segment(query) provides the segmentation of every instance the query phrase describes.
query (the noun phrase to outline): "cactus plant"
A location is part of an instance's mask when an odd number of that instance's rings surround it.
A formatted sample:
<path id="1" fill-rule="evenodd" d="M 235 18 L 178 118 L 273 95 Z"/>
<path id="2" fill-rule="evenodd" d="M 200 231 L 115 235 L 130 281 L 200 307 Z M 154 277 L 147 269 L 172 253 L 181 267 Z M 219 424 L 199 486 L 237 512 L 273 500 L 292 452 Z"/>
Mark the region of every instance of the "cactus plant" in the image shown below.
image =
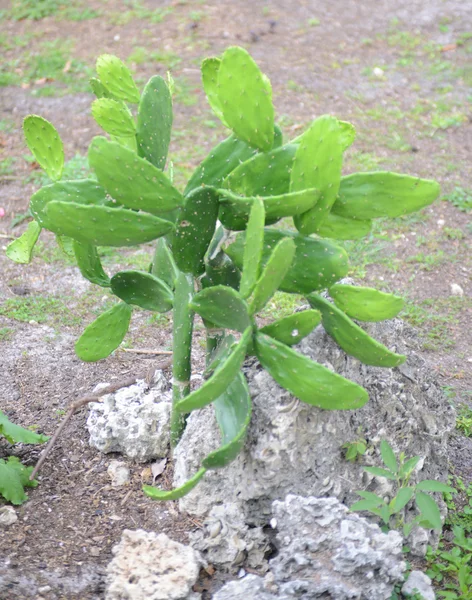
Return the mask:
<path id="1" fill-rule="evenodd" d="M 106 55 L 97 59 L 97 77 L 90 82 L 96 97 L 91 112 L 110 138 L 95 137 L 89 146 L 89 162 L 98 180 L 61 181 L 62 145 L 53 126 L 36 116 L 25 118 L 25 134 L 28 145 L 54 182 L 34 194 L 30 205 L 36 224 L 10 246 L 7 254 L 19 263 L 28 261 L 41 227 L 71 238 L 79 271 L 91 282 L 108 289 L 120 301 L 89 325 L 75 345 L 78 356 L 89 362 L 111 355 L 126 335 L 133 307 L 159 312 L 173 311 L 173 408 L 171 418 L 171 445 L 178 444 L 188 413 L 212 403 L 221 431 L 221 446 L 204 459 L 198 472 L 180 488 L 169 492 L 145 485 L 147 495 L 161 500 L 179 498 L 196 485 L 208 469 L 221 468 L 233 460 L 242 447 L 251 415 L 251 398 L 241 367 L 247 355 L 254 354 L 275 380 L 303 402 L 328 410 L 354 410 L 369 401 L 366 390 L 295 351 L 292 347 L 321 323 L 345 352 L 368 364 L 392 368 L 406 360 L 370 337 L 354 320 L 375 321 L 394 317 L 402 309 L 402 298 L 367 288 L 338 283 L 349 271 L 348 256 L 337 240 L 359 239 L 369 233 L 374 218 L 393 217 L 418 210 L 434 201 L 440 190 L 436 182 L 394 173 L 374 172 L 342 176 L 343 153 L 354 142 L 354 126 L 329 115 L 321 116 L 299 137 L 285 143 L 274 119 L 271 84 L 244 48 L 230 47 L 218 58 L 206 59 L 202 65 L 203 85 L 213 112 L 230 131 L 229 137 L 217 145 L 195 170 L 182 193 L 173 185 L 171 168 L 166 168 L 172 121 L 172 102 L 170 86 L 160 77 L 152 77 L 140 95 L 127 67 L 116 57 Z M 132 246 L 156 239 L 155 253 L 149 272 L 123 271 L 108 276 L 101 264 L 99 246 Z M 260 327 L 258 317 L 276 291 L 305 295 L 312 308 Z M 202 317 L 207 333 L 207 365 L 202 386 L 192 391 L 190 384 L 192 336 L 195 313 Z M 138 103 L 137 122 L 126 103 Z M 284 229 L 270 226 L 284 218 Z"/>

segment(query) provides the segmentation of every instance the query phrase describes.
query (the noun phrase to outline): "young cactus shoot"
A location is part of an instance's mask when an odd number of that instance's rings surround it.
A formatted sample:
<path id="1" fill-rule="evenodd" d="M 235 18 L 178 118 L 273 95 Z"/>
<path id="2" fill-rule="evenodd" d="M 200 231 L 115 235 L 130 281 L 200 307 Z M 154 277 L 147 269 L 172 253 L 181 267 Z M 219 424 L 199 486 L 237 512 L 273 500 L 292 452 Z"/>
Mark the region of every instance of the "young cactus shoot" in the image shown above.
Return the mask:
<path id="1" fill-rule="evenodd" d="M 27 116 L 23 124 L 28 147 L 53 182 L 33 194 L 30 207 L 34 220 L 24 235 L 10 244 L 6 253 L 16 262 L 29 262 L 42 227 L 71 240 L 77 265 L 84 277 L 114 295 L 117 303 L 87 326 L 74 348 L 83 361 L 97 361 L 110 355 L 125 338 L 133 311 L 138 308 L 160 313 L 173 312 L 173 411 L 171 419 L 171 443 L 175 447 L 184 431 L 187 414 L 212 403 L 221 432 L 221 446 L 203 460 L 201 467 L 185 485 L 169 492 L 147 485 L 143 489 L 150 497 L 163 500 L 180 498 L 196 485 L 209 469 L 222 468 L 235 458 L 243 446 L 251 415 L 251 396 L 241 368 L 247 355 L 252 353 L 278 383 L 303 402 L 327 410 L 354 410 L 369 401 L 367 391 L 291 348 L 320 323 L 344 351 L 367 364 L 389 368 L 400 365 L 406 358 L 381 345 L 352 320 L 377 321 L 395 317 L 404 305 L 401 298 L 368 288 L 338 283 L 349 271 L 348 255 L 338 242 L 368 236 L 374 218 L 398 216 L 417 211 L 433 202 L 440 192 L 436 182 L 389 172 L 367 172 L 342 176 L 343 153 L 354 142 L 354 126 L 329 115 L 319 116 L 300 137 L 285 142 L 274 118 L 271 84 L 245 49 L 231 46 L 220 57 L 207 58 L 202 65 L 203 86 L 213 112 L 229 130 L 228 137 L 213 148 L 192 175 L 183 191 L 176 188 L 167 158 L 173 120 L 172 91 L 161 76 L 151 77 L 141 94 L 129 71 L 119 58 L 105 54 L 97 60 L 97 77 L 90 83 L 96 96 L 91 113 L 106 135 L 92 139 L 87 157 L 97 179 L 61 180 L 64 157 L 62 143 L 54 126 L 37 115 Z M 155 254 L 148 272 L 129 270 L 111 274 L 105 271 L 100 260 L 100 246 L 135 246 L 155 240 Z M 277 291 L 305 295 L 311 308 L 259 328 L 257 317 Z M 207 365 L 203 384 L 193 391 L 190 386 L 192 337 L 195 313 L 202 317 L 207 336 Z M 272 227 L 284 218 L 283 227 Z"/>

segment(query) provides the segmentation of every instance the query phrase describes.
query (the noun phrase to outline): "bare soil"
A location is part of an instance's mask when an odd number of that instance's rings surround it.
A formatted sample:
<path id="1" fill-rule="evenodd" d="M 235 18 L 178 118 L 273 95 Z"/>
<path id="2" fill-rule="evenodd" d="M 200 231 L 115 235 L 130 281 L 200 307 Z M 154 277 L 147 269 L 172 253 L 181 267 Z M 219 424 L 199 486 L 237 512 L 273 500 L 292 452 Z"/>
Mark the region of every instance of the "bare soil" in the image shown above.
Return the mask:
<path id="1" fill-rule="evenodd" d="M 444 197 L 419 215 L 382 223 L 373 237 L 351 247 L 355 255 L 353 275 L 377 287 L 402 294 L 422 308 L 421 314 L 410 309 L 406 315 L 424 333 L 424 354 L 454 403 L 472 403 L 472 281 L 470 210 L 464 213 L 444 198 L 458 187 L 472 196 L 471 158 L 472 154 L 471 93 L 472 15 L 465 2 L 433 0 L 334 0 L 330 3 L 315 0 L 217 1 L 141 2 L 146 9 L 169 9 L 169 13 L 157 24 L 134 13 L 126 23 L 118 19 L 130 8 L 117 0 L 83 2 L 82 6 L 99 10 L 100 17 L 81 21 L 57 20 L 53 15 L 39 21 L 0 19 L 0 42 L 6 69 L 26 77 L 28 58 L 44 52 L 44 43 L 65 40 L 70 44 L 70 58 L 92 67 L 97 55 L 110 51 L 125 59 L 139 48 L 159 56 L 130 63 L 142 83 L 153 73 L 165 74 L 170 62 L 177 85 L 174 140 L 171 148 L 178 182 L 183 179 L 224 133 L 210 112 L 201 89 L 198 66 L 203 57 L 220 54 L 229 44 L 245 46 L 272 81 L 276 109 L 286 136 L 297 135 L 312 118 L 329 112 L 356 125 L 358 139 L 347 157 L 346 171 L 386 169 L 439 179 Z M 142 528 L 166 533 L 182 542 L 199 523 L 179 513 L 174 503 L 158 504 L 144 497 L 140 488 L 151 476 L 146 465 L 130 464 L 132 475 L 129 487 L 113 488 L 106 470 L 114 455 L 104 456 L 88 446 L 85 411 L 75 416 L 41 472 L 39 487 L 30 491 L 28 502 L 16 510 L 20 521 L 0 533 L 0 598 L 88 599 L 103 598 L 104 569 L 124 528 Z M 1 377 L 0 409 L 18 424 L 52 435 L 68 405 L 104 381 L 112 383 L 151 367 L 156 357 L 119 351 L 97 363 L 82 363 L 74 354 L 74 340 L 108 301 L 102 290 L 95 290 L 55 248 L 53 236 L 42 232 L 40 248 L 30 265 L 16 265 L 0 253 L 0 355 Z M 15 218 L 27 211 L 30 194 L 39 186 L 36 166 L 24 158 L 29 154 L 21 136 L 21 121 L 27 113 L 39 114 L 55 123 L 65 143 L 66 159 L 85 154 L 91 138 L 100 132 L 90 115 L 91 94 L 85 92 L 64 94 L 64 83 L 39 80 L 0 88 L 0 210 L 0 246 L 25 230 L 26 221 L 12 228 Z M 171 322 L 165 317 L 150 327 L 146 313 L 135 311 L 127 347 L 170 349 Z M 462 436 L 451 440 L 451 471 L 462 477 L 466 485 L 472 481 L 472 443 Z M 111 255 L 106 267 L 113 270 L 125 265 L 146 263 L 151 248 Z M 11 447 L 0 441 L 0 457 L 15 453 L 28 465 L 36 463 L 41 447 Z M 11 300 L 47 299 L 42 309 L 13 313 Z M 201 340 L 196 338 L 195 371 L 202 369 Z M 451 295 L 451 284 L 460 285 L 464 296 Z M 171 484 L 171 471 L 164 473 L 162 485 Z M 9 10 L 10 2 L 0 0 L 0 10 Z M 46 86 L 53 87 L 53 95 L 42 95 Z"/>

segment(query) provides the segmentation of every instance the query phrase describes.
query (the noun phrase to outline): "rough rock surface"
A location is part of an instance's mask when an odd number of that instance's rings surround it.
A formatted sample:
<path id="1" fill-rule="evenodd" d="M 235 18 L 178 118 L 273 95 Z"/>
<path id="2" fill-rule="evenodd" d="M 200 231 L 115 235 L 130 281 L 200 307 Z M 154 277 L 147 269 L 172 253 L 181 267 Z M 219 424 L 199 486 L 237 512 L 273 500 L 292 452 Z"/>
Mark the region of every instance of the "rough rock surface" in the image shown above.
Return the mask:
<path id="1" fill-rule="evenodd" d="M 361 465 L 380 465 L 379 440 L 386 439 L 396 452 L 404 451 L 407 456 L 422 456 L 412 480 L 429 479 L 444 480 L 447 473 L 447 439 L 449 431 L 454 428 L 454 412 L 424 360 L 415 352 L 418 342 L 415 331 L 400 319 L 367 325 L 369 333 L 393 350 L 407 354 L 406 363 L 394 369 L 366 366 L 356 359 L 346 355 L 320 326 L 298 346 L 300 351 L 342 375 L 366 387 L 371 399 L 363 408 L 353 411 L 327 411 L 301 403 L 277 385 L 255 360 L 245 368 L 254 404 L 254 411 L 245 447 L 240 456 L 227 468 L 208 472 L 198 486 L 180 501 L 180 509 L 195 515 L 205 515 L 215 504 L 240 502 L 245 508 L 246 522 L 260 525 L 267 521 L 272 501 L 291 493 L 319 496 L 334 496 L 349 505 L 356 500 L 355 491 L 364 488 L 388 497 L 393 491 L 391 482 L 365 473 Z M 174 485 L 179 486 L 197 471 L 204 456 L 217 447 L 220 437 L 212 407 L 190 414 L 187 428 L 174 454 L 175 466 Z M 342 444 L 356 440 L 360 436 L 368 441 L 368 451 L 358 463 L 350 463 L 343 458 Z"/>
<path id="2" fill-rule="evenodd" d="M 171 403 L 170 385 L 161 371 L 156 371 L 151 388 L 145 381 L 139 381 L 134 385 L 121 389 L 114 393 L 104 396 L 102 402 L 91 404 L 87 424 L 90 436 L 90 444 L 105 453 L 119 452 L 137 461 L 142 462 L 167 456 L 169 441 L 169 427 Z"/>
<path id="3" fill-rule="evenodd" d="M 200 566 L 199 556 L 192 548 L 174 541 L 164 534 L 157 534 L 153 532 L 124 530 L 120 542 L 113 549 L 114 558 L 107 567 L 107 581 L 106 600 L 196 600 L 200 597 L 190 590 L 198 578 Z"/>
<path id="4" fill-rule="evenodd" d="M 431 579 L 424 573 L 420 571 L 414 570 L 409 575 L 405 583 L 402 588 L 402 594 L 408 597 L 419 593 L 423 600 L 436 600 L 436 595 L 433 588 Z"/>
<path id="5" fill-rule="evenodd" d="M 290 494 L 284 501 L 273 502 L 274 525 L 277 529 L 276 545 L 278 552 L 275 558 L 270 561 L 270 571 L 264 579 L 252 575 L 226 585 L 214 596 L 214 600 L 311 600 L 326 598 L 333 600 L 389 600 L 395 584 L 402 581 L 406 566 L 402 558 L 402 538 L 398 532 L 383 533 L 378 526 L 351 512 L 335 498 L 304 498 Z"/>
<path id="6" fill-rule="evenodd" d="M 109 465 L 107 471 L 111 479 L 111 485 L 114 487 L 119 487 L 128 484 L 130 480 L 130 471 L 128 467 L 125 462 L 116 460 L 112 460 Z"/>

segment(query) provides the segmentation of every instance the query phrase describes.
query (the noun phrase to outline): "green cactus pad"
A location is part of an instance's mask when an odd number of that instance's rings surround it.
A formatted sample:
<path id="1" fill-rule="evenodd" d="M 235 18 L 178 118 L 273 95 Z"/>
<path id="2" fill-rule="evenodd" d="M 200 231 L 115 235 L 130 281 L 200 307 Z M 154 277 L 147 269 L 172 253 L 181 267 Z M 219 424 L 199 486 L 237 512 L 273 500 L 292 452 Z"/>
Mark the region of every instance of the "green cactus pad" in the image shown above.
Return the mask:
<path id="1" fill-rule="evenodd" d="M 346 410 L 360 408 L 368 401 L 368 395 L 365 389 L 335 373 L 295 351 L 284 344 L 263 334 L 257 333 L 255 342 L 256 354 L 263 367 L 269 372 L 276 382 L 302 401 L 308 404 L 328 410 Z"/>
<path id="2" fill-rule="evenodd" d="M 94 94 L 98 99 L 103 98 L 113 98 L 113 95 L 106 88 L 101 82 L 98 78 L 92 77 L 89 81 L 91 89 Z"/>
<path id="3" fill-rule="evenodd" d="M 47 204 L 52 201 L 73 202 L 83 204 L 104 205 L 107 200 L 105 189 L 100 186 L 96 180 L 89 180 L 85 179 L 57 182 L 43 187 L 39 190 L 31 197 L 30 206 L 30 211 L 35 219 L 39 222 L 42 227 L 49 229 L 46 208 Z"/>
<path id="4" fill-rule="evenodd" d="M 270 196 L 286 194 L 290 191 L 290 176 L 296 151 L 299 147 L 294 144 L 288 144 L 271 151 L 257 154 L 252 158 L 241 164 L 228 175 L 223 183 L 223 187 L 230 190 L 234 193 L 244 196 Z"/>
<path id="5" fill-rule="evenodd" d="M 367 220 L 351 219 L 346 217 L 342 217 L 331 212 L 326 217 L 318 227 L 317 234 L 322 237 L 326 237 L 334 239 L 349 240 L 359 239 L 368 235 L 372 227 L 372 220 Z"/>
<path id="6" fill-rule="evenodd" d="M 243 334 L 239 342 L 231 346 L 227 354 L 222 357 L 212 375 L 205 382 L 202 386 L 177 403 L 175 408 L 180 412 L 185 413 L 202 408 L 215 400 L 222 395 L 231 383 L 238 375 L 245 358 L 247 349 L 252 337 L 252 328 L 248 327 Z"/>
<path id="7" fill-rule="evenodd" d="M 214 57 L 209 57 L 211 58 L 204 59 L 201 65 L 201 71 L 203 87 L 209 103 L 214 113 L 221 121 L 224 125 L 228 127 L 224 117 L 221 102 L 218 95 L 218 73 L 221 63 L 221 59 Z"/>
<path id="8" fill-rule="evenodd" d="M 189 180 L 185 189 L 184 195 L 188 195 L 192 190 L 203 185 L 207 186 L 220 187 L 224 179 L 237 167 L 255 155 L 257 151 L 244 142 L 240 140 L 235 136 L 231 135 L 211 150 L 208 156 L 199 165 Z"/>
<path id="9" fill-rule="evenodd" d="M 338 124 L 341 130 L 340 138 L 340 142 L 344 151 L 351 146 L 355 139 L 356 133 L 354 126 L 351 123 L 339 120 L 338 119 Z"/>
<path id="10" fill-rule="evenodd" d="M 124 101 L 138 104 L 140 97 L 139 91 L 135 83 L 129 70 L 123 62 L 115 56 L 107 54 L 103 54 L 97 59 L 96 66 L 96 70 L 100 80 L 107 90 L 109 90 L 113 96 Z"/>
<path id="11" fill-rule="evenodd" d="M 143 492 L 149 497 L 156 500 L 165 501 L 178 500 L 190 492 L 198 483 L 203 477 L 207 471 L 205 468 L 201 468 L 195 475 L 181 486 L 172 490 L 167 491 L 148 485 L 143 485 Z"/>
<path id="12" fill-rule="evenodd" d="M 438 196 L 440 192 L 439 184 L 435 181 L 417 178 L 390 172 L 368 172 L 354 174 L 342 178 L 338 198 L 332 208 L 332 212 L 343 217 L 359 219 L 369 219 L 381 217 L 396 217 L 417 211 L 431 204 Z"/>
<path id="13" fill-rule="evenodd" d="M 178 275 L 178 270 L 171 251 L 165 238 L 161 236 L 156 243 L 156 248 L 152 264 L 151 273 L 159 279 L 165 282 L 169 288 L 173 290 L 175 287 L 175 281 Z"/>
<path id="14" fill-rule="evenodd" d="M 305 310 L 283 318 L 272 323 L 260 329 L 260 332 L 274 338 L 279 341 L 289 346 L 297 344 L 313 330 L 321 322 L 321 313 L 317 310 Z"/>
<path id="15" fill-rule="evenodd" d="M 146 213 L 141 213 L 119 208 L 110 208 L 105 206 L 83 205 L 72 202 L 68 203 L 64 202 L 50 201 L 46 207 L 46 217 L 48 225 L 48 229 L 60 235 L 66 235 L 77 240 L 99 246 L 131 246 L 147 242 L 167 234 L 174 228 L 173 224 L 168 221 L 155 217 Z"/>
<path id="16" fill-rule="evenodd" d="M 136 305 L 144 309 L 164 313 L 170 311 L 173 305 L 173 294 L 171 289 L 162 281 L 152 274 L 138 271 L 131 270 L 118 272 L 111 279 L 111 288 L 113 293 L 128 304 Z"/>
<path id="17" fill-rule="evenodd" d="M 213 404 L 215 412 L 215 416 L 222 435 L 221 446 L 206 457 L 202 462 L 203 467 L 208 469 L 221 468 L 227 465 L 236 458 L 243 446 L 250 421 L 252 412 L 252 406 L 250 392 L 244 375 L 240 372 L 220 397 L 215 400 Z"/>
<path id="18" fill-rule="evenodd" d="M 114 142 L 109 141 L 102 137 L 95 137 L 89 148 L 88 156 L 90 165 L 94 170 L 100 183 L 116 201 L 129 208 L 142 210 L 150 213 L 159 215 L 177 208 L 183 204 L 183 198 L 179 191 L 173 187 L 169 180 L 163 172 L 143 158 L 138 157 L 134 152 Z"/>
<path id="19" fill-rule="evenodd" d="M 31 260 L 34 247 L 39 237 L 41 230 L 41 225 L 36 221 L 34 220 L 29 223 L 26 231 L 18 238 L 9 243 L 6 249 L 6 253 L 7 257 L 15 262 L 25 264 L 29 263 Z"/>
<path id="20" fill-rule="evenodd" d="M 214 233 L 218 216 L 219 202 L 218 193 L 212 188 L 201 187 L 195 190 L 187 197 L 181 213 L 179 223 L 172 238 L 172 247 L 174 258 L 178 268 L 182 271 L 197 276 L 205 271 L 204 258 Z"/>
<path id="21" fill-rule="evenodd" d="M 240 294 L 245 299 L 250 296 L 255 286 L 260 274 L 264 235 L 264 229 L 265 217 L 264 204 L 260 198 L 256 198 L 251 209 L 245 236 L 242 273 L 240 287 Z"/>
<path id="22" fill-rule="evenodd" d="M 107 357 L 121 344 L 128 330 L 132 311 L 131 307 L 124 303 L 119 303 L 101 315 L 86 328 L 84 332 L 75 344 L 75 350 L 78 357 L 87 362 L 93 362 Z"/>
<path id="23" fill-rule="evenodd" d="M 215 257 L 210 260 L 207 260 L 205 267 L 205 273 L 201 279 L 202 288 L 221 285 L 228 286 L 238 291 L 239 288 L 241 276 L 240 272 L 229 257 L 221 251 Z"/>
<path id="24" fill-rule="evenodd" d="M 92 104 L 92 115 L 99 126 L 105 131 L 113 136 L 126 137 L 134 137 L 136 133 L 136 125 L 130 111 L 124 102 L 109 98 L 101 98 L 95 100 Z"/>
<path id="25" fill-rule="evenodd" d="M 251 325 L 247 304 L 235 290 L 229 287 L 219 285 L 214 287 L 210 287 L 201 291 L 194 296 L 190 304 L 191 309 L 199 314 L 205 321 L 210 322 L 218 327 L 243 332 Z"/>
<path id="26" fill-rule="evenodd" d="M 270 256 L 254 289 L 249 305 L 249 310 L 251 315 L 256 314 L 263 308 L 278 289 L 291 266 L 295 253 L 295 244 L 293 240 L 289 238 L 283 238 L 277 243 Z"/>
<path id="27" fill-rule="evenodd" d="M 294 192 L 308 188 L 317 188 L 321 194 L 315 206 L 305 213 L 294 217 L 294 224 L 300 232 L 306 235 L 316 232 L 330 211 L 332 206 L 336 199 L 340 183 L 343 153 L 343 146 L 341 140 L 342 131 L 336 118 L 326 115 L 315 120 L 307 132 L 301 137 L 299 147 L 295 156 L 291 176 L 290 191 Z"/>
<path id="28" fill-rule="evenodd" d="M 344 249 L 327 240 L 308 237 L 281 230 L 272 230 L 265 228 L 262 264 L 267 263 L 272 250 L 280 240 L 287 236 L 294 240 L 296 248 L 295 256 L 289 271 L 280 285 L 279 289 L 284 292 L 305 294 L 329 287 L 347 274 L 349 267 L 347 255 Z M 224 250 L 234 262 L 238 268 L 242 267 L 245 237 L 245 233 L 241 233 L 236 236 L 235 241 Z"/>
<path id="29" fill-rule="evenodd" d="M 171 94 L 165 80 L 159 76 L 153 76 L 145 86 L 139 105 L 137 121 L 137 144 L 139 156 L 143 157 L 156 167 L 163 170 L 165 166 L 170 142 L 173 118 Z"/>
<path id="30" fill-rule="evenodd" d="M 395 367 L 405 362 L 406 357 L 395 353 L 391 351 L 382 344 L 373 339 L 362 329 L 357 325 L 343 312 L 335 306 L 317 294 L 309 294 L 307 299 L 312 307 L 320 311 L 322 315 L 323 326 L 327 332 L 339 345 L 345 352 L 357 358 L 365 364 L 382 367 Z"/>
<path id="31" fill-rule="evenodd" d="M 354 286 L 343 284 L 336 284 L 329 288 L 329 293 L 338 308 L 346 313 L 350 317 L 362 321 L 375 322 L 394 318 L 404 308 L 404 299 L 389 293 L 385 293 L 369 287 Z"/>
<path id="32" fill-rule="evenodd" d="M 218 71 L 218 80 L 217 87 L 219 100 L 225 121 L 237 137 L 245 141 L 250 145 L 263 151 L 272 149 L 274 137 L 274 110 L 272 102 L 270 86 L 267 85 L 267 81 L 250 55 L 244 49 L 237 47 L 230 47 L 224 52 Z"/>
<path id="33" fill-rule="evenodd" d="M 110 287 L 110 279 L 103 269 L 96 247 L 90 244 L 73 240 L 73 249 L 76 261 L 82 275 L 91 282 L 102 287 Z"/>
<path id="34" fill-rule="evenodd" d="M 28 115 L 23 122 L 23 130 L 28 147 L 39 164 L 53 181 L 61 179 L 64 163 L 64 155 L 63 144 L 57 131 L 51 123 L 39 116 L 33 115 Z"/>

